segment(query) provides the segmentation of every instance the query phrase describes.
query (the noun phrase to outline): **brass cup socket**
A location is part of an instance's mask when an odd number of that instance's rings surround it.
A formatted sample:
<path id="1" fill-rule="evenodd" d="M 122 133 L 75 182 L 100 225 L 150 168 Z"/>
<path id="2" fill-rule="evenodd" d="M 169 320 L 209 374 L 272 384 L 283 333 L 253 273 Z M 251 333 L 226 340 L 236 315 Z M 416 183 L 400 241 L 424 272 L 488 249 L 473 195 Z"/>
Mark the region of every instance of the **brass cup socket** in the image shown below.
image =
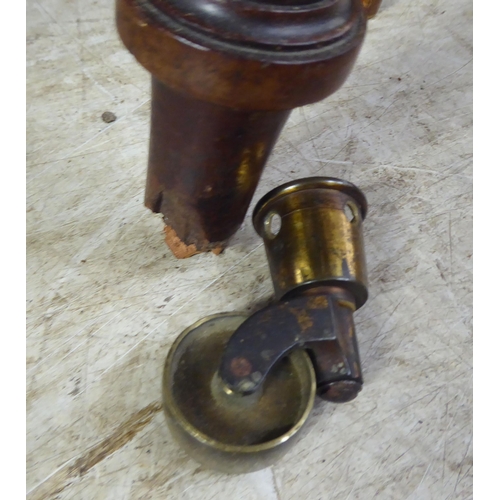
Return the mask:
<path id="1" fill-rule="evenodd" d="M 362 223 L 367 213 L 367 203 L 364 195 L 355 185 L 339 179 L 323 177 L 312 177 L 287 183 L 266 194 L 258 203 L 254 211 L 253 220 L 255 229 L 263 239 L 277 299 L 287 298 L 312 287 L 325 286 L 339 287 L 353 294 L 357 309 L 367 301 L 367 278 L 362 231 Z"/>

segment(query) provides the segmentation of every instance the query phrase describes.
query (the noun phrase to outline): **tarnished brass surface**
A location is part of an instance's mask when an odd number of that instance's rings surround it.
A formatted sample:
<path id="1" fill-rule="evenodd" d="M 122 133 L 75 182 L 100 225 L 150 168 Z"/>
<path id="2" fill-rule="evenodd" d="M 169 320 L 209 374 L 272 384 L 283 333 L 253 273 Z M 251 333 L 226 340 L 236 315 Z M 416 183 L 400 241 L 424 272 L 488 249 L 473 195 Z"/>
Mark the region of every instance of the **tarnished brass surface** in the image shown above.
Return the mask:
<path id="1" fill-rule="evenodd" d="M 224 350 L 219 375 L 226 386 L 232 391 L 246 394 L 258 391 L 275 365 L 281 358 L 292 350 L 299 349 L 306 350 L 312 358 L 316 373 L 316 382 L 319 395 L 325 399 L 336 402 L 346 402 L 352 400 L 362 388 L 362 376 L 353 320 L 354 302 L 350 294 L 340 289 L 320 287 L 307 289 L 307 293 L 300 294 L 289 300 L 283 300 L 262 309 L 251 316 L 240 326 L 230 338 Z"/>
<path id="2" fill-rule="evenodd" d="M 247 317 L 239 314 L 218 315 L 207 318 L 187 329 L 175 342 L 166 361 L 163 385 L 164 410 L 172 433 L 194 459 L 209 467 L 232 473 L 247 472 L 269 466 L 283 454 L 302 428 L 312 407 L 315 392 L 325 400 L 339 403 L 353 400 L 362 388 L 363 380 L 353 318 L 354 311 L 366 302 L 368 294 L 361 224 L 367 213 L 367 202 L 362 192 L 352 184 L 335 178 L 315 177 L 288 183 L 273 190 L 259 201 L 254 212 L 254 226 L 264 240 L 271 273 L 278 301 Z"/>
<path id="3" fill-rule="evenodd" d="M 292 442 L 296 439 L 312 408 L 316 389 L 314 370 L 310 359 L 305 351 L 299 350 L 282 359 L 267 376 L 261 389 L 248 397 L 226 391 L 218 376 L 218 372 L 224 348 L 229 338 L 247 317 L 239 314 L 221 314 L 206 318 L 184 331 L 174 343 L 166 360 L 163 381 L 163 403 L 168 425 L 173 435 L 190 456 L 207 467 L 229 473 L 249 472 L 269 466 L 284 454 Z M 234 369 L 244 372 L 247 368 L 242 361 Z"/>
<path id="4" fill-rule="evenodd" d="M 367 211 L 367 202 L 362 192 L 355 185 L 339 179 L 320 177 L 314 177 L 290 182 L 275 189 L 263 197 L 256 206 L 253 218 L 255 228 L 264 241 L 272 278 L 277 298 L 287 297 L 302 291 L 311 286 L 338 286 L 350 292 L 354 296 L 357 309 L 367 301 L 367 280 L 362 231 L 362 223 Z"/>
<path id="5" fill-rule="evenodd" d="M 346 402 L 354 399 L 362 387 L 363 381 L 352 313 L 366 302 L 368 296 L 366 270 L 362 232 L 362 224 L 367 212 L 367 202 L 362 192 L 354 184 L 335 178 L 313 177 L 290 182 L 276 188 L 267 194 L 257 203 L 253 218 L 255 228 L 263 239 L 276 295 L 282 305 L 270 306 L 266 312 L 254 314 L 232 337 L 226 350 L 220 376 L 231 387 L 239 387 L 245 378 L 230 371 L 230 360 L 244 352 L 252 365 L 266 367 L 261 369 L 264 373 L 281 354 L 297 347 L 307 348 L 315 367 L 318 395 L 331 402 Z M 253 331 L 263 329 L 261 318 L 269 330 L 275 332 L 272 340 L 262 340 L 277 347 L 272 355 L 263 360 L 254 355 L 263 349 Z M 327 298 L 327 305 L 322 312 L 310 307 L 307 295 L 314 299 Z M 280 307 L 296 315 L 296 322 L 288 313 L 286 333 L 280 326 Z M 317 316 L 315 321 L 307 321 L 311 314 Z"/>

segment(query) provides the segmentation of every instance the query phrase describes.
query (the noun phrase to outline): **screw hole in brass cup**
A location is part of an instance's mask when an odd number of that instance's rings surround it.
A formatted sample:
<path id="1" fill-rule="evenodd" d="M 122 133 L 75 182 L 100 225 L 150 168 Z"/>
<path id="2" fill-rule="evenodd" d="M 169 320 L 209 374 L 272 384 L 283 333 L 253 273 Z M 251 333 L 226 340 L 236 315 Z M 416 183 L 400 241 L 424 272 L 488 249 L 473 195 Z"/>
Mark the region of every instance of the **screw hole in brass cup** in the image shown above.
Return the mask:
<path id="1" fill-rule="evenodd" d="M 282 224 L 282 220 L 280 215 L 275 212 L 270 212 L 266 218 L 265 223 L 265 231 L 268 238 L 272 239 L 276 237 L 279 233 L 281 229 Z"/>
<path id="2" fill-rule="evenodd" d="M 355 223 L 358 219 L 358 212 L 357 208 L 353 203 L 349 202 L 348 201 L 344 207 L 344 212 L 346 216 L 348 221 L 351 223 Z"/>

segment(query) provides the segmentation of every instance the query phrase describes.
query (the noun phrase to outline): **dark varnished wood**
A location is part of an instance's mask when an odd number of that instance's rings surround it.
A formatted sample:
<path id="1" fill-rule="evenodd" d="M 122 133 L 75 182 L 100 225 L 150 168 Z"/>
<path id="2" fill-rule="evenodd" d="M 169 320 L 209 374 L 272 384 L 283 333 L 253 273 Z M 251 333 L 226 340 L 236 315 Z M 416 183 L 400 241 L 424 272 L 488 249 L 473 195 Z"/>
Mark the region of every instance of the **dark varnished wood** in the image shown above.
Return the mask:
<path id="1" fill-rule="evenodd" d="M 152 211 L 164 214 L 169 244 L 177 254 L 184 252 L 191 253 L 198 249 L 218 251 L 223 248 L 228 235 L 232 235 L 241 225 L 267 159 L 281 130 L 289 115 L 289 110 L 273 111 L 238 111 L 204 101 L 198 101 L 172 90 L 157 80 L 153 78 L 153 104 L 149 161 L 146 195 L 146 204 Z M 172 230 L 181 235 L 187 249 L 175 243 Z"/>

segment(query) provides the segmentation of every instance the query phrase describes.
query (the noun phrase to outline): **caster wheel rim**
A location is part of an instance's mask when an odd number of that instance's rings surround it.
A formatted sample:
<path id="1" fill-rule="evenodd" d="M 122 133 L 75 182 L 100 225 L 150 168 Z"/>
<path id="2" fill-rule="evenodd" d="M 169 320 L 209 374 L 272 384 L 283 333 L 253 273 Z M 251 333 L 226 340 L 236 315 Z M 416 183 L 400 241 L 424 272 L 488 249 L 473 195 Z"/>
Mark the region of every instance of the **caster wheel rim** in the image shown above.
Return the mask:
<path id="1" fill-rule="evenodd" d="M 293 352 L 281 361 L 266 379 L 260 392 L 249 396 L 242 396 L 226 391 L 217 373 L 224 347 L 228 339 L 248 316 L 233 313 L 210 316 L 189 327 L 174 342 L 166 359 L 163 377 L 163 406 L 169 428 L 173 436 L 191 457 L 206 467 L 228 473 L 241 473 L 254 471 L 270 466 L 283 455 L 299 435 L 313 407 L 316 390 L 315 372 L 309 356 L 302 350 Z"/>

